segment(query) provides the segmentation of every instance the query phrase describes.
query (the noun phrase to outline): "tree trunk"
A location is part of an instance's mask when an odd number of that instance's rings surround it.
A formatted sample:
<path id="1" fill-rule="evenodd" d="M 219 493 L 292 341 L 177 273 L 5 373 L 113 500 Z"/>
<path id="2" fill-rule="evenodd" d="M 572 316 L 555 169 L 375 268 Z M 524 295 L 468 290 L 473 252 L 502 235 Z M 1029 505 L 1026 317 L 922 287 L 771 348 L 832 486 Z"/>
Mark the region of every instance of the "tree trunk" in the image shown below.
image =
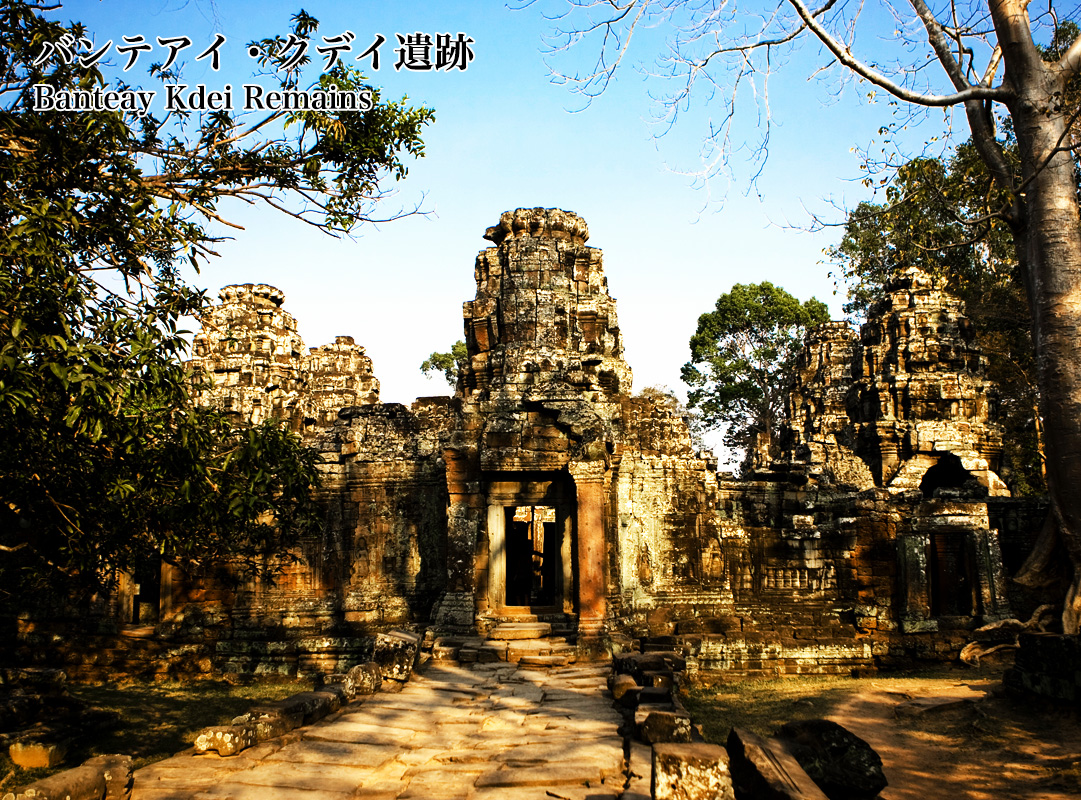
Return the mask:
<path id="1" fill-rule="evenodd" d="M 1022 163 L 1020 187 L 1015 187 L 1016 213 L 1012 223 L 1018 258 L 1026 279 L 1032 315 L 1046 447 L 1047 480 L 1052 514 L 1075 571 L 1063 614 L 1064 632 L 1077 634 L 1081 604 L 1081 218 L 1078 211 L 1073 159 L 1067 148 L 1069 143 L 1064 102 L 1066 77 L 1055 64 L 1044 62 L 1033 44 L 1025 4 L 1016 0 L 992 0 L 990 8 L 1003 56 L 1005 83 L 1014 96 L 1007 103 L 1013 121 Z"/>

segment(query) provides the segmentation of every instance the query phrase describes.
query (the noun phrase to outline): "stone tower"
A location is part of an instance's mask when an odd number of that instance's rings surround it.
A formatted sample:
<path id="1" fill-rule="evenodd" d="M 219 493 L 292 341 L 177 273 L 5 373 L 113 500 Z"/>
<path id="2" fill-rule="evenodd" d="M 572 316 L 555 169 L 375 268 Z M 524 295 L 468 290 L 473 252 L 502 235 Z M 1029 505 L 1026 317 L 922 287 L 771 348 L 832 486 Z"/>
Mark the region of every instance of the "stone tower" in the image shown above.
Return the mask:
<path id="1" fill-rule="evenodd" d="M 517 397 L 547 387 L 547 391 L 598 392 L 611 396 L 631 391 L 631 370 L 624 360 L 614 301 L 608 294 L 600 251 L 585 245 L 589 235 L 586 221 L 570 211 L 537 208 L 503 212 L 498 224 L 486 230 L 485 238 L 496 245 L 478 254 L 475 269 L 477 298 L 464 304 L 465 332 L 470 361 L 463 373 L 460 388 L 466 399 L 503 393 Z"/>
<path id="2" fill-rule="evenodd" d="M 963 478 L 974 478 L 992 497 L 1009 493 L 996 473 L 1002 453 L 1001 431 L 994 422 L 995 388 L 986 377 L 987 360 L 974 341 L 971 324 L 964 314 L 961 301 L 944 291 L 925 272 L 912 267 L 888 283 L 885 297 L 873 306 L 858 336 L 843 322 L 828 322 L 809 333 L 797 370 L 797 385 L 788 399 L 789 441 L 796 459 L 827 468 L 839 483 L 862 489 L 877 486 L 896 492 L 922 488 L 929 497 L 935 488 L 924 481 L 931 469 L 938 467 L 929 480 L 960 484 Z"/>
<path id="3" fill-rule="evenodd" d="M 232 413 L 247 423 L 257 424 L 269 419 L 282 419 L 295 431 L 312 424 L 322 425 L 333 421 L 341 407 L 377 403 L 379 399 L 379 383 L 372 372 L 372 364 L 362 347 L 356 345 L 352 337 L 339 336 L 334 343 L 311 349 L 307 354 L 294 317 L 281 308 L 285 294 L 273 286 L 258 284 L 224 286 L 219 295 L 222 304 L 211 307 L 203 319 L 201 331 L 194 337 L 191 366 L 208 384 L 197 395 L 202 404 Z"/>

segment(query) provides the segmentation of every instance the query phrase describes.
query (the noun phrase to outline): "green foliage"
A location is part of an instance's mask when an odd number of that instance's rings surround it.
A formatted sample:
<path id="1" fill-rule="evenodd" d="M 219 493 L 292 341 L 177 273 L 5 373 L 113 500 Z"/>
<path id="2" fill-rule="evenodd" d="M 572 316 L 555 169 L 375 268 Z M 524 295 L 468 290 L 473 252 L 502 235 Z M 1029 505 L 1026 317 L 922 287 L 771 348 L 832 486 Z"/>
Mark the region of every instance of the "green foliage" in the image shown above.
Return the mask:
<path id="1" fill-rule="evenodd" d="M 452 388 L 456 386 L 460 372 L 468 363 L 468 353 L 465 341 L 459 340 L 452 345 L 450 352 L 433 352 L 422 363 L 420 368 L 423 373 L 430 378 L 433 374 L 441 372 L 446 381 Z"/>
<path id="2" fill-rule="evenodd" d="M 33 585 L 69 592 L 97 590 L 119 570 L 158 555 L 190 568 L 227 554 L 261 569 L 273 569 L 272 553 L 278 553 L 317 520 L 310 493 L 316 482 L 315 456 L 292 434 L 271 425 L 237 429 L 223 415 L 194 406 L 190 378 L 180 361 L 187 345 L 177 324 L 182 316 L 200 314 L 207 298 L 184 283 L 177 268 L 184 259 L 197 268 L 212 251 L 218 204 L 227 196 L 261 199 L 325 229 L 347 229 L 365 219 L 379 193 L 380 177 L 405 175 L 400 153 L 422 154 L 419 129 L 431 119 L 431 111 L 381 103 L 371 112 L 273 114 L 252 126 L 221 111 L 207 116 L 183 114 L 167 125 L 151 116 L 140 120 L 113 111 L 39 112 L 32 109 L 31 86 L 42 82 L 60 89 L 90 89 L 108 84 L 100 71 L 49 61 L 33 65 L 45 42 L 57 42 L 67 31 L 80 38 L 84 29 L 50 22 L 26 3 L 6 3 L 0 11 L 0 74 L 5 85 L 0 113 L 0 602 Z M 358 86 L 359 75 L 343 67 L 324 79 Z M 304 209 L 292 213 L 283 204 L 290 191 L 305 201 Z"/>
<path id="3" fill-rule="evenodd" d="M 989 377 L 1000 386 L 1000 418 L 1006 430 L 1004 455 L 1006 478 L 1013 494 L 1038 493 L 1044 491 L 1034 348 L 1024 283 L 1016 262 L 1013 239 L 1008 227 L 995 214 L 1009 199 L 997 189 L 971 143 L 959 146 L 948 162 L 927 158 L 915 159 L 899 168 L 881 204 L 862 202 L 848 217 L 841 242 L 826 253 L 839 269 L 838 278 L 847 284 L 846 312 L 859 319 L 865 318 L 870 307 L 883 296 L 886 283 L 908 266 L 917 266 L 942 281 L 947 289 L 963 300 L 979 343 L 989 357 Z"/>
<path id="4" fill-rule="evenodd" d="M 790 387 L 795 362 L 807 328 L 829 320 L 827 306 L 813 298 L 803 303 L 782 289 L 767 282 L 749 285 L 736 284 L 730 292 L 719 297 L 714 310 L 700 316 L 697 329 L 690 341 L 692 359 L 682 369 L 683 380 L 691 387 L 688 406 L 699 410 L 704 426 L 708 428 L 725 428 L 724 444 L 732 448 L 752 448 L 760 435 L 772 443 L 783 409 L 784 398 Z"/>
<path id="5" fill-rule="evenodd" d="M 1014 279 L 1015 267 L 1012 237 L 1005 222 L 993 215 L 1009 201 L 1007 194 L 996 187 L 971 143 L 959 146 L 948 163 L 934 158 L 916 158 L 901 166 L 891 180 L 883 203 L 863 202 L 849 214 L 840 244 L 825 251 L 840 270 L 835 277 L 846 284 L 849 299 L 843 310 L 859 319 L 865 318 L 870 306 L 881 297 L 885 283 L 912 265 L 936 276 L 950 279 L 952 287 L 981 286 L 988 282 L 1009 283 Z"/>

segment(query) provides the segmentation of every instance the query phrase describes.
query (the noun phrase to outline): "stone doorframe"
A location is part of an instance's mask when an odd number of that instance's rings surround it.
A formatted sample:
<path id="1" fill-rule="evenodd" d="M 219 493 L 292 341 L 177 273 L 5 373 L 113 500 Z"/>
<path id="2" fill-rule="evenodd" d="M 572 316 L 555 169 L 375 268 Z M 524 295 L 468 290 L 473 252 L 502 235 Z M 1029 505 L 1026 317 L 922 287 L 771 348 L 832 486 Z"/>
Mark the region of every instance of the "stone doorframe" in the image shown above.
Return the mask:
<path id="1" fill-rule="evenodd" d="M 902 632 L 912 633 L 938 630 L 938 620 L 932 613 L 932 582 L 934 578 L 929 568 L 933 534 L 951 535 L 959 538 L 975 569 L 975 616 L 984 624 L 1007 618 L 1010 612 L 1006 590 L 1006 584 L 997 530 L 989 529 L 986 503 L 934 499 L 921 502 L 913 521 L 913 531 L 897 537 L 898 549 Z"/>
<path id="2" fill-rule="evenodd" d="M 544 610 L 556 613 L 573 613 L 575 597 L 574 549 L 576 508 L 575 496 L 566 472 L 554 473 L 492 473 L 486 481 L 488 559 L 487 604 L 489 613 L 499 615 L 520 611 L 526 607 L 506 605 L 506 509 L 518 506 L 548 506 L 556 509 L 556 529 L 561 538 L 559 567 L 554 571 L 557 579 L 555 605 Z"/>

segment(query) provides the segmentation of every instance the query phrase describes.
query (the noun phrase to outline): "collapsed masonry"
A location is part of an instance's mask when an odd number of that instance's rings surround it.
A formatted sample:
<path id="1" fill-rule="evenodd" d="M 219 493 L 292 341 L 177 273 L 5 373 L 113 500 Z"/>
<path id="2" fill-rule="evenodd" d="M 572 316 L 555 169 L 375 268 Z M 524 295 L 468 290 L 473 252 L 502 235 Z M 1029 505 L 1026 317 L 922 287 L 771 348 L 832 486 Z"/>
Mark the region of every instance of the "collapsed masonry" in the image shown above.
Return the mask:
<path id="1" fill-rule="evenodd" d="M 838 321 L 821 326 L 809 335 L 790 400 L 783 456 L 737 481 L 693 449 L 687 425 L 670 404 L 631 394 L 631 378 L 599 250 L 586 246 L 587 223 L 571 212 L 521 208 L 503 214 L 476 261 L 477 297 L 463 305 L 468 358 L 454 397 L 421 398 L 410 407 L 380 403 L 370 361 L 349 336 L 306 353 L 280 291 L 261 285 L 228 286 L 195 341 L 195 367 L 212 382 L 203 399 L 253 422 L 271 416 L 285 419 L 321 453 L 327 521 L 321 539 L 305 543 L 302 561 L 273 586 L 250 583 L 233 590 L 190 584 L 173 574 L 162 585 L 162 631 L 182 639 L 185 633 L 215 639 L 218 668 L 258 671 L 336 670 L 358 659 L 364 635 L 393 626 L 427 626 L 436 631 L 485 634 L 498 624 L 529 614 L 576 634 L 580 651 L 598 651 L 640 636 L 677 636 L 703 668 L 746 672 L 846 672 L 857 666 L 955 654 L 975 626 L 1012 615 L 1004 568 L 1023 560 L 1039 522 L 1040 504 L 1012 499 L 997 473 L 1002 446 L 994 419 L 995 397 L 960 305 L 915 269 L 894 281 L 858 333 Z"/>

